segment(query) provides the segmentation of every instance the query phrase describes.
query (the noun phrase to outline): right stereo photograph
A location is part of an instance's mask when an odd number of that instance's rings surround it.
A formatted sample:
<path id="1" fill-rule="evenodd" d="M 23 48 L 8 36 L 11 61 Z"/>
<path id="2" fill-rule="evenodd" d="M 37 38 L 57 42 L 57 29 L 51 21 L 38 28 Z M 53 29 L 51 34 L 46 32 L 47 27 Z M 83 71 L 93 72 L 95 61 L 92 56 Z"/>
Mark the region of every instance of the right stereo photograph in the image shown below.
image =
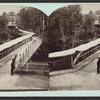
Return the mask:
<path id="1" fill-rule="evenodd" d="M 49 52 L 48 56 L 49 62 L 49 90 L 52 91 L 72 90 L 100 90 L 100 64 L 100 4 L 76 4 L 78 5 L 73 4 L 75 5 L 70 5 L 62 7 L 54 11 L 49 17 L 48 37 L 48 41 L 49 49 L 48 47 Z"/>

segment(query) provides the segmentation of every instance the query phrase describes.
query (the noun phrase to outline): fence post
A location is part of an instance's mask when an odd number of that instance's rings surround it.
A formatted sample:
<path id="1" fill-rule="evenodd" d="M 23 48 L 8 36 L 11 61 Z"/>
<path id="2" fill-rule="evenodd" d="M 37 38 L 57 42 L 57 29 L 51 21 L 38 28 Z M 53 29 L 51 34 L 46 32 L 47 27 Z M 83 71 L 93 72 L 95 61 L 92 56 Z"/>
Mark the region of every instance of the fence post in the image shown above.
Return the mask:
<path id="1" fill-rule="evenodd" d="M 75 67 L 72 65 L 74 65 L 73 62 L 73 55 L 71 55 L 71 68 Z"/>
<path id="2" fill-rule="evenodd" d="M 28 64 L 26 64 L 26 71 L 28 74 Z"/>

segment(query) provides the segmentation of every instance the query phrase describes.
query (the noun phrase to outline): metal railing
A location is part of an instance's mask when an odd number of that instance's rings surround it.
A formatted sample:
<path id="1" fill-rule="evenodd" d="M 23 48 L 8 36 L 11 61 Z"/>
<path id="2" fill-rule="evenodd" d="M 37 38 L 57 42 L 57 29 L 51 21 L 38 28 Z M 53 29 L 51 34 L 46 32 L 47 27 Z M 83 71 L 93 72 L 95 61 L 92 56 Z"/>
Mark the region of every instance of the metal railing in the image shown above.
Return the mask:
<path id="1" fill-rule="evenodd" d="M 21 42 L 13 46 L 8 48 L 8 49 L 5 50 L 0 53 L 0 59 L 4 58 L 5 57 L 17 49 L 25 44 L 29 41 L 30 41 L 29 37 L 28 39 L 24 40 Z"/>
<path id="2" fill-rule="evenodd" d="M 97 46 L 87 51 L 82 53 L 77 60 L 76 63 L 77 64 L 84 60 L 99 50 L 100 50 L 100 45 Z"/>
<path id="3" fill-rule="evenodd" d="M 21 67 L 20 66 L 17 70 L 16 68 L 16 72 L 19 72 L 17 71 L 22 72 L 31 73 L 35 73 L 44 75 L 48 76 L 49 74 L 49 66 L 48 62 L 33 62 L 29 63 L 30 62 L 27 63 Z"/>
<path id="4" fill-rule="evenodd" d="M 47 70 L 48 71 L 49 66 L 48 68 L 48 63 L 44 62 L 46 63 L 42 62 L 35 62 L 31 63 L 27 63 L 22 67 L 28 70 L 45 70 L 46 71 Z"/>
<path id="5" fill-rule="evenodd" d="M 59 70 L 66 69 L 74 67 L 81 62 L 86 59 L 99 50 L 100 50 L 100 44 L 87 50 L 82 52 L 79 52 L 79 54 L 75 54 L 67 56 L 62 57 L 59 59 L 54 59 L 53 61 L 49 61 L 49 64 L 51 71 L 55 70 Z"/>
<path id="6" fill-rule="evenodd" d="M 42 41 L 41 39 L 37 38 L 37 40 L 34 40 L 29 43 L 24 49 L 23 47 L 23 50 L 18 54 L 16 55 L 20 56 L 20 58 L 17 62 L 17 67 L 21 67 L 25 65 L 25 64 L 30 58 L 33 54 L 35 51 L 36 53 L 36 51 L 39 47 L 41 45 Z M 21 57 L 20 55 L 21 53 Z"/>

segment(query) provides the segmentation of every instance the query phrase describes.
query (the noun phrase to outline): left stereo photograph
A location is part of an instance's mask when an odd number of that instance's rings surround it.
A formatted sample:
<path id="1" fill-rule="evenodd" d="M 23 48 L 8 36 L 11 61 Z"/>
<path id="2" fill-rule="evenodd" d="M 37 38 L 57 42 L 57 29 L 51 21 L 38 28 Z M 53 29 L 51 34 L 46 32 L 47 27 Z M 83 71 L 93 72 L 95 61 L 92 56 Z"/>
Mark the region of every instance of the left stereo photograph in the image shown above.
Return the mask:
<path id="1" fill-rule="evenodd" d="M 0 91 L 48 91 L 49 85 L 49 74 L 48 55 L 48 46 L 47 46 L 45 41 L 47 41 L 47 34 L 46 34 L 48 30 L 47 31 L 48 23 L 48 17 L 41 11 L 35 8 L 31 7 L 22 6 L 8 5 L 0 5 Z"/>

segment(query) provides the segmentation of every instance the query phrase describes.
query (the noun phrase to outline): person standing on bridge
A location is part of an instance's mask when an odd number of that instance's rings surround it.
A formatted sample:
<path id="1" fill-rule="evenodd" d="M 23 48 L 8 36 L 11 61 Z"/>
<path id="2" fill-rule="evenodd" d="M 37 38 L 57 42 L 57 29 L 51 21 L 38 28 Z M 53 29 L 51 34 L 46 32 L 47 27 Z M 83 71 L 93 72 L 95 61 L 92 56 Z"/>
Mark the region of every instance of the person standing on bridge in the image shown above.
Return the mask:
<path id="1" fill-rule="evenodd" d="M 16 54 L 13 60 L 12 58 L 11 67 L 11 75 L 13 75 L 15 67 L 15 66 Z"/>
<path id="2" fill-rule="evenodd" d="M 100 67 L 100 57 L 98 57 L 97 66 L 97 75 L 99 73 Z"/>

